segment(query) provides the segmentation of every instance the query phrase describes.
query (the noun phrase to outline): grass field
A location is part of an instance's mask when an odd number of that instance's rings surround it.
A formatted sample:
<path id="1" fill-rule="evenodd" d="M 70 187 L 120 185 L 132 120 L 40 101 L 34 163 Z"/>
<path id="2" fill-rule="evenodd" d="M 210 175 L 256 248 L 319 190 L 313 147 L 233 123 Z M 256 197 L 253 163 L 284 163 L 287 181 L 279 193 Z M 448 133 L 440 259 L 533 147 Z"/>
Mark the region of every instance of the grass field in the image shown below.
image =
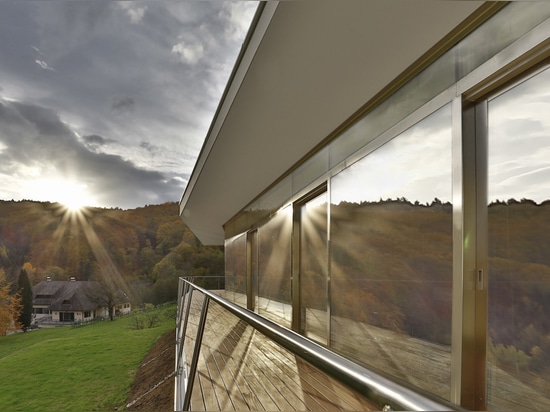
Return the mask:
<path id="1" fill-rule="evenodd" d="M 160 323 L 156 327 L 137 330 L 131 329 L 132 317 L 119 318 L 113 321 L 103 321 L 81 327 L 62 327 L 35 331 L 0 337 L 0 411 L 104 411 L 124 408 L 130 388 L 142 359 L 156 340 L 175 327 L 174 319 L 163 315 L 168 311 L 173 311 L 176 307 L 158 308 Z"/>

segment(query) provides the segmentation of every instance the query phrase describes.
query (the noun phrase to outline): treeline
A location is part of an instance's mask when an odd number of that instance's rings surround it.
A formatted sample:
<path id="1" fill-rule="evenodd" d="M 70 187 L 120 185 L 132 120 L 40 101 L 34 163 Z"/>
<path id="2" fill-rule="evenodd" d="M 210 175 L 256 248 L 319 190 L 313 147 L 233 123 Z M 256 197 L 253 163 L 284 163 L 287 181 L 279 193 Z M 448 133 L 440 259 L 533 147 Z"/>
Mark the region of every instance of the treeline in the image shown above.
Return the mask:
<path id="1" fill-rule="evenodd" d="M 4 269 L 10 282 L 14 282 L 21 269 L 25 269 L 33 285 L 49 277 L 53 280 L 69 280 L 72 276 L 79 280 L 98 279 L 107 272 L 112 276 L 120 276 L 136 304 L 151 303 L 156 304 L 176 299 L 178 277 L 185 276 L 223 275 L 223 248 L 203 246 L 178 216 L 178 205 L 174 203 L 147 206 L 131 210 L 92 208 L 85 209 L 80 213 L 71 213 L 57 203 L 26 201 L 0 201 L 0 268 Z"/>

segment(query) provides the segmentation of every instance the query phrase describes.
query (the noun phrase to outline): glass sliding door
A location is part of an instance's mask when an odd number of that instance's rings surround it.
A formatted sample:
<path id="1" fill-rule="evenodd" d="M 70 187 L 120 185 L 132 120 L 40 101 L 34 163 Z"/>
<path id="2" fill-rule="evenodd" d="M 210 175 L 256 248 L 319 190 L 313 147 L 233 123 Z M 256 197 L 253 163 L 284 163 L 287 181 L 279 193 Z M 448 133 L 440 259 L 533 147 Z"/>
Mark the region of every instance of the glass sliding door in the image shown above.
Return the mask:
<path id="1" fill-rule="evenodd" d="M 230 300 L 246 308 L 247 274 L 247 266 L 246 233 L 225 240 L 225 245 L 225 297 Z"/>
<path id="2" fill-rule="evenodd" d="M 383 145 L 332 178 L 330 215 L 331 235 L 331 346 L 347 356 L 396 376 L 446 399 L 450 398 L 450 379 L 453 257 L 452 155 L 451 106 L 447 105 Z"/>
<path id="3" fill-rule="evenodd" d="M 258 302 L 258 313 L 290 328 L 292 312 L 291 307 L 291 244 L 292 222 L 292 206 L 288 206 L 278 211 L 273 217 L 258 229 L 259 237 L 259 270 L 258 291 L 259 295 Z"/>
<path id="4" fill-rule="evenodd" d="M 328 260 L 327 233 L 327 193 L 325 191 L 305 201 L 298 206 L 300 239 L 299 244 L 299 282 L 300 330 L 302 334 L 322 344 L 328 344 Z"/>
<path id="5" fill-rule="evenodd" d="M 523 411 L 550 410 L 550 69 L 546 69 L 488 101 L 488 267 L 487 396 L 489 409 Z"/>

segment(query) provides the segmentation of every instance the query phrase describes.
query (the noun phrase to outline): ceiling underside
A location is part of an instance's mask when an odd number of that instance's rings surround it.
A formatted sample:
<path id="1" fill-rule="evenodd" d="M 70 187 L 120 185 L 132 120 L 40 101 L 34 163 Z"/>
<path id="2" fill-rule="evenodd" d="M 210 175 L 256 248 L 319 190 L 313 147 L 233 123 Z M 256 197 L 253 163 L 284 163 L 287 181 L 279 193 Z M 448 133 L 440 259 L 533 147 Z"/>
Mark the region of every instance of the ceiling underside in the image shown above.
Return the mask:
<path id="1" fill-rule="evenodd" d="M 301 1 L 267 2 L 256 27 L 249 35 L 249 41 L 216 114 L 180 206 L 181 217 L 204 244 L 224 244 L 223 225 L 266 188 L 292 167 L 359 109 L 480 6 L 482 1 L 390 0 L 362 0 L 320 1 Z"/>

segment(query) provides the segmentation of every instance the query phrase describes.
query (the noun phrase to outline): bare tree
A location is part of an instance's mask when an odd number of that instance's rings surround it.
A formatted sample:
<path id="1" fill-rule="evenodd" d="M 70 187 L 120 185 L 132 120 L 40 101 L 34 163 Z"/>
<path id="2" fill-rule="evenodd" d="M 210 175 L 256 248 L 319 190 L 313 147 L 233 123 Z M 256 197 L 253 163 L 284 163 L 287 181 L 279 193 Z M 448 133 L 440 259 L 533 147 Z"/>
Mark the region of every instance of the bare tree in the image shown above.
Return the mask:
<path id="1" fill-rule="evenodd" d="M 115 314 L 115 309 L 117 304 L 123 303 L 129 300 L 126 294 L 112 282 L 109 282 L 107 279 L 103 278 L 100 280 L 89 282 L 86 292 L 88 298 L 99 306 L 107 308 L 109 320 L 113 321 Z"/>

